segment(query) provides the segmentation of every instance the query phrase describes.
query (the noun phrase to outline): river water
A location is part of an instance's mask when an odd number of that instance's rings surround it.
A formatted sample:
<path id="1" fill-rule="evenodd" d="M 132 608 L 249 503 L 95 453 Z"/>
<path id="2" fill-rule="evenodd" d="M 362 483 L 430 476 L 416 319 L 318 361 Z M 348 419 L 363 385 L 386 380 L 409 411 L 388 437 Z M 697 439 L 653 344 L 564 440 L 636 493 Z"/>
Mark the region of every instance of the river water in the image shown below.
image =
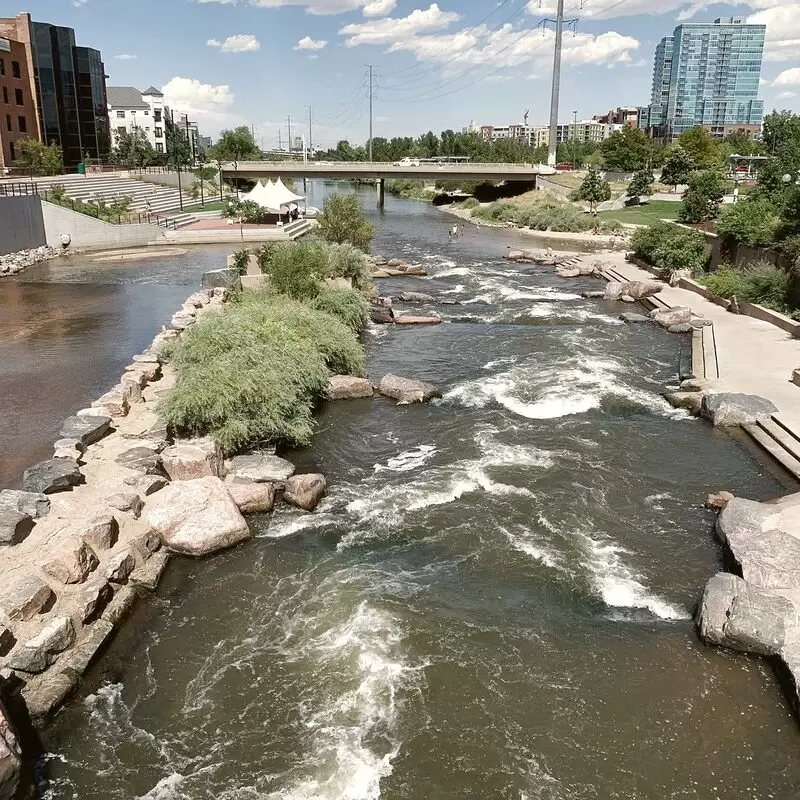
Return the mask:
<path id="1" fill-rule="evenodd" d="M 722 565 L 703 497 L 720 487 L 761 499 L 779 494 L 780 487 L 733 439 L 668 407 L 658 394 L 674 381 L 683 338 L 649 326 L 626 326 L 615 319 L 621 308 L 579 298 L 595 280 L 558 280 L 551 272 L 502 261 L 510 234 L 469 228 L 456 243 L 446 241 L 451 219 L 425 205 L 388 198 L 373 250 L 426 263 L 431 278 L 381 283 L 384 292 L 415 288 L 462 302 L 436 308 L 448 322 L 433 328 L 372 327 L 365 335 L 371 378 L 390 372 L 431 380 L 444 390 L 444 399 L 431 405 L 396 407 L 381 398 L 327 404 L 312 448 L 288 454 L 303 469 L 325 472 L 331 494 L 312 516 L 289 510 L 251 520 L 255 541 L 207 561 L 175 560 L 156 596 L 139 608 L 81 692 L 47 733 L 40 790 L 45 798 L 184 800 L 324 800 L 497 798 L 519 800 L 787 799 L 797 797 L 800 772 L 797 729 L 769 667 L 760 660 L 700 645 L 690 618 L 707 578 Z M 164 264 L 125 267 L 125 275 L 163 272 Z"/>

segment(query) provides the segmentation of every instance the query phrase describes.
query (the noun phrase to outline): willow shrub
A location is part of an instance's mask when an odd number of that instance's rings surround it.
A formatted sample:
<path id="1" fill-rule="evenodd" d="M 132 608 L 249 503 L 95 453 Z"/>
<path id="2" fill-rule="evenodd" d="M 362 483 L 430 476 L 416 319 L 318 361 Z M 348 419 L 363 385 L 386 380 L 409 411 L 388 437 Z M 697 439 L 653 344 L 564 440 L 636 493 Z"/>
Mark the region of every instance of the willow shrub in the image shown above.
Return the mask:
<path id="1" fill-rule="evenodd" d="M 219 313 L 201 318 L 170 350 L 171 361 L 176 369 L 176 385 L 161 407 L 167 421 L 180 435 L 197 436 L 212 435 L 228 454 L 265 444 L 280 442 L 303 445 L 308 443 L 314 431 L 313 407 L 331 375 L 336 373 L 363 374 L 363 350 L 354 332 L 335 317 L 287 298 L 264 295 L 250 295 Z"/>
<path id="2" fill-rule="evenodd" d="M 323 287 L 318 294 L 310 303 L 311 307 L 336 317 L 355 333 L 359 332 L 366 324 L 368 317 L 369 306 L 363 295 L 358 290 L 336 290 Z"/>
<path id="3" fill-rule="evenodd" d="M 790 298 L 791 276 L 789 272 L 767 262 L 758 262 L 743 268 L 736 268 L 729 265 L 722 265 L 701 279 L 702 283 L 715 295 L 725 298 L 735 297 L 738 299 L 761 305 L 779 312 L 790 312 Z"/>

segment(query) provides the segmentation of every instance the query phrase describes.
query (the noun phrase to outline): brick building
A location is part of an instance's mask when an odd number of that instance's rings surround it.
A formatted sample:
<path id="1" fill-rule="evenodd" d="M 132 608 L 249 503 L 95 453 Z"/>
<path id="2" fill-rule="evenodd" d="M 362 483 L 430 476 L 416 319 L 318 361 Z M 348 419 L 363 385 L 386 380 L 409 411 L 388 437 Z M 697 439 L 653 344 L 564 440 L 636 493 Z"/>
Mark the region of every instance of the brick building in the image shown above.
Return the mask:
<path id="1" fill-rule="evenodd" d="M 0 36 L 0 171 L 12 166 L 20 156 L 18 140 L 26 138 L 39 139 L 39 131 L 37 111 L 29 70 L 28 51 L 24 42 Z"/>

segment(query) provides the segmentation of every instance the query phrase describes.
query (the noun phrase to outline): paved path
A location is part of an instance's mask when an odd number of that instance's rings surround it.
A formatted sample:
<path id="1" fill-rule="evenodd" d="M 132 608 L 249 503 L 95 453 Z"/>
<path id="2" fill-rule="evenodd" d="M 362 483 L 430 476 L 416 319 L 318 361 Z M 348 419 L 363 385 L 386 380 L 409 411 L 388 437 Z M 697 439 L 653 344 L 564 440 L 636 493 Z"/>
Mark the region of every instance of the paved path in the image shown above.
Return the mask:
<path id="1" fill-rule="evenodd" d="M 800 340 L 771 324 L 746 316 L 733 314 L 689 290 L 666 286 L 658 296 L 673 306 L 688 306 L 699 316 L 713 320 L 720 377 L 711 384 L 715 390 L 756 394 L 771 400 L 780 410 L 779 418 L 796 433 L 800 433 L 800 388 L 791 382 L 792 371 L 800 367 Z M 615 270 L 630 280 L 654 280 L 651 274 L 626 261 L 623 254 L 603 253 L 603 260 L 613 263 Z"/>

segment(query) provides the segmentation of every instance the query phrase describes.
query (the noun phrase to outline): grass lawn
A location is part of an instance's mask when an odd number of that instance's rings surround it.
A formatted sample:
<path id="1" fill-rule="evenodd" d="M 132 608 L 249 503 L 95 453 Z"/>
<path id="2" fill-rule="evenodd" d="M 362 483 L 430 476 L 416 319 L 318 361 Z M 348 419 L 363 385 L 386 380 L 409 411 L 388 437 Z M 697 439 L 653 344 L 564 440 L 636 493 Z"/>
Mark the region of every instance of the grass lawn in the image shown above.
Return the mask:
<path id="1" fill-rule="evenodd" d="M 195 212 L 202 211 L 221 211 L 223 208 L 223 203 L 218 200 L 220 199 L 212 200 L 206 199 L 204 205 L 200 204 L 199 200 L 195 203 L 189 204 L 184 201 L 184 211 L 191 211 Z"/>
<path id="2" fill-rule="evenodd" d="M 652 224 L 660 219 L 668 219 L 673 220 L 677 218 L 681 203 L 662 200 L 654 200 L 643 206 L 635 206 L 618 210 L 602 212 L 598 215 L 603 219 L 608 220 L 615 219 L 622 223 L 626 223 L 647 225 Z"/>

